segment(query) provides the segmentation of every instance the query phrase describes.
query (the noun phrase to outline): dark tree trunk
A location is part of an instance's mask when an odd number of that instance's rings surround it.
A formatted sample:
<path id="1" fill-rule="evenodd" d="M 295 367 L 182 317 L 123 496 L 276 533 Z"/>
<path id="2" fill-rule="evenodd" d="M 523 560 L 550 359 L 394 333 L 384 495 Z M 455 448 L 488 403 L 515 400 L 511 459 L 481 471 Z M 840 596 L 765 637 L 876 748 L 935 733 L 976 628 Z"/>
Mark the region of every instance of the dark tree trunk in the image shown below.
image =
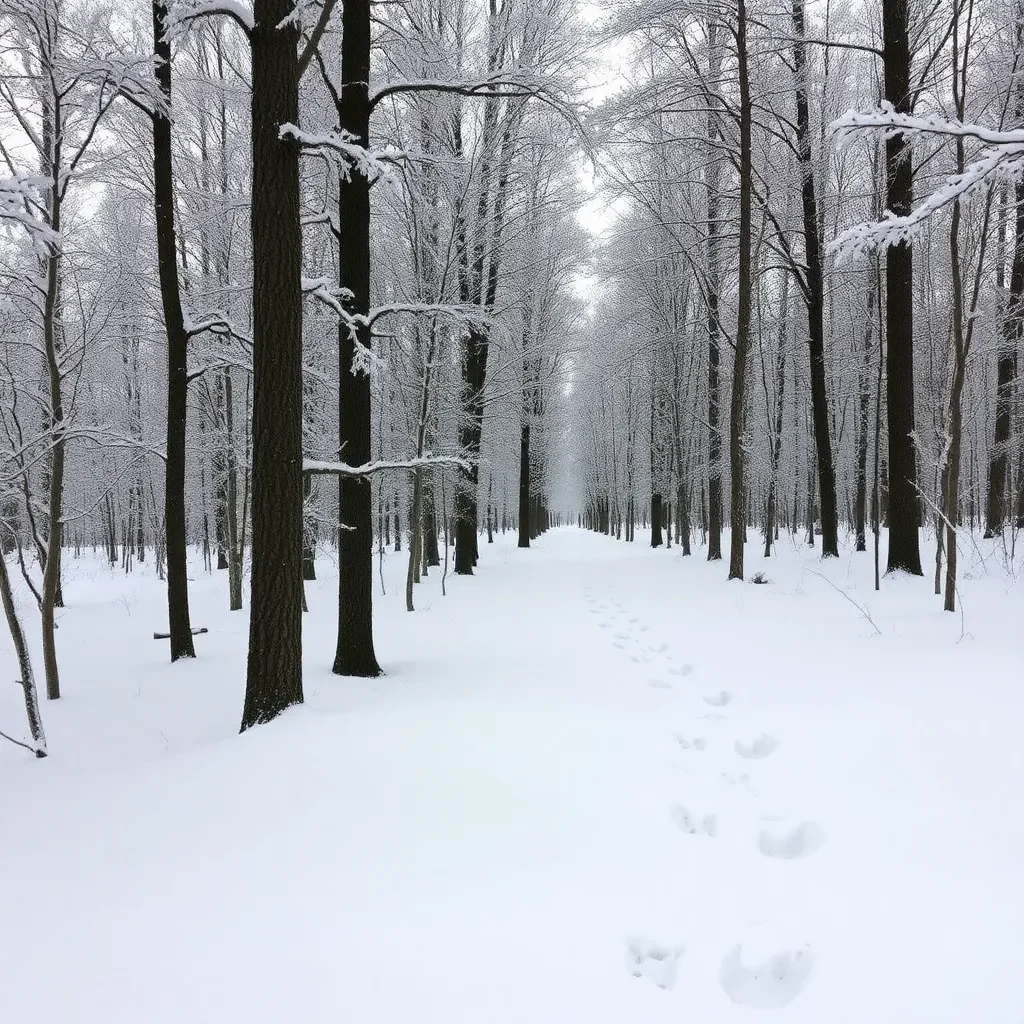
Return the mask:
<path id="1" fill-rule="evenodd" d="M 780 461 L 784 413 L 786 366 L 786 352 L 788 333 L 789 277 L 788 272 L 783 278 L 780 308 L 781 313 L 776 360 L 776 376 L 777 386 L 772 435 L 770 472 L 768 493 L 765 512 L 764 558 L 770 557 L 773 540 L 777 532 L 778 504 L 778 473 Z"/>
<path id="2" fill-rule="evenodd" d="M 22 686 L 27 719 L 34 746 L 30 748 L 36 757 L 41 759 L 47 756 L 47 748 L 29 649 L 14 600 L 6 560 L 0 556 L 0 602 L 3 606 L 18 664 L 20 679 L 16 681 Z"/>
<path id="3" fill-rule="evenodd" d="M 752 106 L 750 95 L 746 42 L 747 29 L 745 0 L 737 0 L 736 44 L 738 67 L 740 115 L 739 194 L 739 226 L 738 305 L 732 395 L 730 415 L 731 526 L 729 579 L 742 579 L 744 570 L 745 503 L 743 435 L 745 430 L 745 389 L 747 354 L 750 338 L 752 274 L 751 245 L 752 140 L 751 135 Z"/>
<path id="4" fill-rule="evenodd" d="M 428 472 L 424 479 L 424 507 L 423 524 L 424 566 L 435 567 L 440 565 L 440 556 L 438 544 L 438 532 L 435 508 L 433 474 Z"/>
<path id="5" fill-rule="evenodd" d="M 888 495 L 889 543 L 887 570 L 923 575 L 919 548 L 920 504 L 916 484 L 913 346 L 913 251 L 909 242 L 888 247 L 886 271 L 886 318 L 888 449 L 889 486 Z M 912 112 L 909 28 L 909 0 L 890 0 L 883 4 L 883 58 L 886 100 L 900 113 Z M 910 142 L 907 136 L 897 132 L 886 138 L 887 208 L 898 217 L 910 215 L 913 201 L 913 171 Z"/>
<path id="6" fill-rule="evenodd" d="M 311 581 L 316 580 L 315 561 L 317 530 L 314 522 L 306 523 L 304 515 L 303 557 L 302 577 L 304 581 Z M 312 488 L 312 479 L 311 475 L 306 475 L 303 484 L 303 494 L 304 504 L 310 499 Z"/>
<path id="7" fill-rule="evenodd" d="M 662 545 L 663 541 L 662 531 L 663 511 L 661 494 L 656 493 L 652 494 L 651 505 L 651 521 L 652 525 L 651 544 L 651 548 L 656 548 Z"/>
<path id="8" fill-rule="evenodd" d="M 806 73 L 806 54 L 804 40 L 804 0 L 793 0 L 794 52 L 794 70 L 797 114 L 796 133 L 798 163 L 801 171 L 803 220 L 806 264 L 806 291 L 812 411 L 817 459 L 818 484 L 822 530 L 822 557 L 838 557 L 838 518 L 835 473 L 830 434 L 824 347 L 824 273 L 819 230 L 819 215 L 816 194 Z"/>
<path id="9" fill-rule="evenodd" d="M 1000 531 L 1008 518 L 1009 500 L 1009 457 L 1014 389 L 1017 373 L 1017 346 L 1021 336 L 1022 314 L 1024 303 L 1024 182 L 1017 181 L 1014 192 L 1015 208 L 1015 235 L 1009 288 L 1001 341 L 997 359 L 996 404 L 993 446 L 989 464 L 988 496 L 986 514 L 986 535 L 991 536 Z M 1024 115 L 1024 95 L 1018 101 L 1018 115 Z M 1018 84 L 1018 90 L 1024 93 L 1024 85 Z"/>
<path id="10" fill-rule="evenodd" d="M 521 428 L 520 465 L 518 548 L 529 548 L 530 544 L 530 425 L 528 415 L 524 411 Z"/>
<path id="11" fill-rule="evenodd" d="M 677 505 L 679 512 L 678 538 L 682 548 L 682 556 L 691 556 L 691 543 L 690 534 L 691 530 L 690 517 L 690 496 L 688 488 L 684 484 L 680 484 L 677 497 Z"/>
<path id="12" fill-rule="evenodd" d="M 156 114 L 153 119 L 154 169 L 154 197 L 159 279 L 167 340 L 167 409 L 164 516 L 167 588 L 171 661 L 195 657 L 188 601 L 185 482 L 187 406 L 187 336 L 180 296 L 174 211 L 171 125 L 170 118 Z M 170 106 L 172 91 L 171 48 L 163 33 L 167 10 L 165 0 L 154 0 L 152 10 L 157 83 L 166 102 Z"/>
<path id="13" fill-rule="evenodd" d="M 461 448 L 470 465 L 462 471 L 462 478 L 456 496 L 455 560 L 454 572 L 459 575 L 472 575 L 477 558 L 479 457 L 482 435 L 483 407 L 483 389 L 485 384 L 489 337 L 486 330 L 474 327 L 470 329 L 466 342 L 463 419 L 459 431 Z"/>
<path id="14" fill-rule="evenodd" d="M 339 218 L 344 227 L 344 243 L 340 247 L 340 283 L 350 294 L 345 307 L 351 315 L 360 317 L 354 336 L 348 324 L 339 324 L 339 419 L 340 449 L 349 465 L 365 464 L 371 460 L 371 383 L 368 374 L 352 372 L 357 343 L 369 351 L 372 341 L 367 319 L 370 303 L 370 181 L 353 166 L 339 187 Z M 333 673 L 371 678 L 381 673 L 374 650 L 372 623 L 372 492 L 369 480 L 342 476 L 339 485 L 340 520 L 347 528 L 339 533 L 339 629 Z M 342 79 L 338 116 L 341 129 L 349 134 L 357 145 L 368 147 L 370 110 L 369 93 L 371 37 L 370 0 L 343 0 Z"/>
<path id="15" fill-rule="evenodd" d="M 708 112 L 708 167 L 706 174 L 707 208 L 708 215 L 707 240 L 708 281 L 707 286 L 708 356 L 708 489 L 707 500 L 708 560 L 721 560 L 722 492 L 721 471 L 720 382 L 719 261 L 719 191 L 718 146 L 720 141 L 716 114 L 713 109 Z M 715 82 L 720 72 L 721 57 L 717 42 L 717 23 L 711 19 L 708 26 L 708 47 L 710 58 L 710 80 Z"/>
<path id="16" fill-rule="evenodd" d="M 241 730 L 273 719 L 290 706 L 302 702 L 302 548 L 303 538 L 302 421 L 303 417 L 301 283 L 301 246 L 298 145 L 280 138 L 281 126 L 298 123 L 298 33 L 291 0 L 255 0 L 252 47 L 252 142 L 253 351 L 251 591 L 247 678 Z"/>
<path id="17" fill-rule="evenodd" d="M 875 292 L 873 277 L 867 293 L 867 317 L 864 332 L 864 351 L 858 381 L 858 420 L 855 513 L 856 552 L 866 552 L 868 443 L 869 439 L 870 413 L 871 357 L 875 309 Z"/>

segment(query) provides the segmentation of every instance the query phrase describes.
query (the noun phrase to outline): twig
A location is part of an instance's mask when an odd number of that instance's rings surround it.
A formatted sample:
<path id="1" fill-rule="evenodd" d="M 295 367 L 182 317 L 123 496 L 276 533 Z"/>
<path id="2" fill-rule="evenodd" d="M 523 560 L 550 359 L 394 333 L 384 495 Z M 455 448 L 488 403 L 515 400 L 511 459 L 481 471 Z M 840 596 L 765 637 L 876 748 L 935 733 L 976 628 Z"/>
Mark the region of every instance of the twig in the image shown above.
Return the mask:
<path id="1" fill-rule="evenodd" d="M 46 756 L 42 751 L 22 741 L 16 739 L 0 730 L 0 736 L 8 741 L 33 753 L 35 757 L 42 758 Z"/>
<path id="2" fill-rule="evenodd" d="M 843 590 L 837 586 L 823 574 L 813 570 L 809 570 L 811 574 L 820 578 L 823 580 L 846 600 L 854 606 L 871 625 L 877 635 L 883 635 L 881 630 L 874 621 L 868 610 L 853 599 Z"/>

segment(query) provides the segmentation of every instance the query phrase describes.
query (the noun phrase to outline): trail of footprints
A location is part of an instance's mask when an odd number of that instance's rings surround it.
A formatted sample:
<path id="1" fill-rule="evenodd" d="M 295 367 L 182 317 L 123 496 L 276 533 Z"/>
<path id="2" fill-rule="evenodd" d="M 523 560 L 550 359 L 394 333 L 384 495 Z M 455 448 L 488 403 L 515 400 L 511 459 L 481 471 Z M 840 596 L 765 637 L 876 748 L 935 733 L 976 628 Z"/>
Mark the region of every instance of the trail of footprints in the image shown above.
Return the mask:
<path id="1" fill-rule="evenodd" d="M 665 675 L 685 676 L 692 672 L 692 665 L 675 665 L 668 643 L 656 644 L 647 643 L 644 634 L 648 632 L 649 626 L 641 621 L 639 617 L 628 615 L 623 604 L 617 600 L 597 598 L 588 591 L 586 595 L 588 610 L 599 628 L 610 633 L 612 646 L 624 652 L 635 665 L 652 665 L 659 673 L 648 678 L 648 685 L 655 689 L 671 689 L 673 684 Z"/>
<path id="2" fill-rule="evenodd" d="M 815 960 L 810 947 L 780 951 L 763 962 L 754 964 L 744 963 L 742 947 L 737 945 L 721 961 L 719 981 L 722 991 L 733 1003 L 759 1009 L 781 1008 L 797 998 L 810 978 Z M 649 676 L 646 683 L 654 690 L 667 690 L 694 672 L 692 664 L 676 664 L 666 644 L 655 645 L 644 642 L 648 627 L 636 617 L 627 617 L 623 604 L 616 600 L 602 600 L 587 592 L 586 599 L 599 628 L 611 632 L 613 646 L 625 652 L 636 665 L 658 665 L 663 670 Z M 796 861 L 813 855 L 827 840 L 821 825 L 811 820 L 792 821 L 764 816 L 754 846 L 760 855 L 780 861 Z M 632 939 L 627 946 L 627 965 L 634 978 L 645 979 L 664 991 L 674 988 L 685 947 L 664 945 L 644 939 Z M 719 816 L 676 803 L 669 808 L 670 819 L 682 835 L 706 842 L 719 837 Z M 780 741 L 769 733 L 735 739 L 731 748 L 742 764 L 758 762 L 771 756 L 780 748 Z M 724 689 L 700 694 L 706 710 L 701 719 L 709 723 L 726 723 L 734 695 Z M 682 756 L 699 757 L 709 751 L 708 737 L 676 732 L 673 737 Z M 743 786 L 753 796 L 758 796 L 749 772 L 739 769 L 719 772 L 719 777 L 725 784 Z"/>

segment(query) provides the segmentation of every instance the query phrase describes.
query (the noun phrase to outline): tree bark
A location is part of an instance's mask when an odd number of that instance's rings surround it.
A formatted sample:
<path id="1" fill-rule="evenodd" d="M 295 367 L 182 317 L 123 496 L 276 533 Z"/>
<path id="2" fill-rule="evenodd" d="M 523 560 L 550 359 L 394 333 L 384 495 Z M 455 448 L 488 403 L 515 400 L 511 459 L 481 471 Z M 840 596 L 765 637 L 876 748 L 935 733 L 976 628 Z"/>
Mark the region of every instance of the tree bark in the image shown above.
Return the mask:
<path id="1" fill-rule="evenodd" d="M 706 180 L 708 223 L 707 236 L 708 283 L 707 288 L 708 356 L 708 560 L 721 560 L 722 491 L 721 468 L 720 387 L 719 254 L 719 157 L 718 152 L 719 134 L 715 109 L 711 107 L 708 113 L 707 133 L 708 137 Z M 721 55 L 717 40 L 717 22 L 709 19 L 708 32 L 708 47 L 710 62 L 710 80 L 714 88 L 720 73 Z"/>
<path id="2" fill-rule="evenodd" d="M 174 200 L 171 124 L 170 118 L 157 113 L 153 118 L 154 162 L 154 203 L 159 277 L 167 343 L 167 411 L 164 512 L 167 588 L 171 661 L 195 657 L 188 601 L 185 479 L 188 375 L 187 370 L 188 336 L 185 327 L 178 274 Z M 156 82 L 169 107 L 172 95 L 171 46 L 163 34 L 167 11 L 166 0 L 152 0 Z"/>
<path id="3" fill-rule="evenodd" d="M 886 270 L 886 314 L 888 449 L 888 519 L 889 529 L 888 572 L 901 571 L 923 576 L 920 554 L 920 505 L 916 482 L 913 339 L 913 250 L 910 242 L 888 246 Z M 909 24 L 909 0 L 888 0 L 883 5 L 883 59 L 886 99 L 899 114 L 912 112 Z M 913 172 L 911 146 L 905 133 L 893 133 L 886 138 L 887 209 L 898 217 L 910 215 L 913 202 Z"/>
<path id="4" fill-rule="evenodd" d="M 302 421 L 303 415 L 299 150 L 296 143 L 280 139 L 281 126 L 298 123 L 298 33 L 291 0 L 255 0 L 252 47 L 252 142 L 253 352 L 251 592 L 247 676 L 241 730 L 273 719 L 290 706 L 303 701 L 302 672 Z"/>
<path id="5" fill-rule="evenodd" d="M 41 618 L 44 671 L 48 699 L 59 699 L 61 694 L 55 640 L 55 608 L 63 602 L 58 600 L 63 529 L 62 507 L 66 444 L 59 345 L 60 250 L 58 246 L 47 247 L 45 258 L 45 288 L 43 313 L 44 357 L 48 389 L 50 426 L 52 439 L 48 486 L 48 528 L 45 560 L 41 592 Z M 62 122 L 59 100 L 52 109 L 52 132 L 47 148 L 45 173 L 53 182 L 48 191 L 48 225 L 59 238 L 61 229 L 62 197 L 58 171 L 62 168 L 60 126 Z"/>
<path id="6" fill-rule="evenodd" d="M 529 413 L 524 408 L 522 415 L 520 445 L 520 461 L 518 547 L 523 548 L 530 548 L 530 430 Z"/>
<path id="7" fill-rule="evenodd" d="M 34 745 L 33 752 L 37 758 L 47 757 L 47 748 L 39 704 L 38 695 L 28 646 L 15 604 L 6 559 L 0 556 L 0 601 L 3 605 L 18 663 L 20 677 L 18 681 L 22 687 L 29 729 Z"/>
<path id="8" fill-rule="evenodd" d="M 339 324 L 339 417 L 340 449 L 347 463 L 357 465 L 371 461 L 371 382 L 367 373 L 353 373 L 353 358 L 359 345 L 369 351 L 373 343 L 367 319 L 370 306 L 370 181 L 354 167 L 341 181 L 339 191 L 339 217 L 344 229 L 343 243 L 339 248 L 340 284 L 350 292 L 345 304 L 349 314 L 360 318 L 354 332 L 347 323 Z M 369 480 L 342 476 L 339 482 L 339 503 L 342 528 L 339 539 L 339 626 L 333 673 L 372 678 L 381 674 L 374 650 L 372 619 L 372 494 Z M 369 0 L 343 0 L 341 88 L 338 115 L 341 129 L 349 133 L 356 144 L 365 147 L 369 145 L 371 20 Z"/>
<path id="9" fill-rule="evenodd" d="M 746 0 L 738 0 L 736 35 L 740 104 L 740 139 L 739 172 L 740 178 L 738 304 L 732 399 L 730 413 L 731 526 L 729 579 L 743 579 L 744 568 L 745 508 L 744 465 L 745 399 L 747 353 L 750 339 L 752 274 L 751 244 L 752 154 L 751 124 L 752 110 L 748 69 Z"/>
<path id="10" fill-rule="evenodd" d="M 824 303 L 825 287 L 811 138 L 811 132 L 806 73 L 806 49 L 804 41 L 804 0 L 793 0 L 794 54 L 794 77 L 796 81 L 796 134 L 798 165 L 801 174 L 804 242 L 806 265 L 806 294 L 812 411 L 817 462 L 823 557 L 838 557 L 838 518 L 835 471 L 830 434 L 824 344 Z"/>
<path id="11" fill-rule="evenodd" d="M 1008 511 L 1011 506 L 1009 491 L 1009 452 L 1012 426 L 1014 389 L 1017 373 L 1017 348 L 1022 334 L 1022 313 L 1024 309 L 1024 182 L 1018 181 L 1014 186 L 1015 222 L 1015 239 L 1011 265 L 1010 284 L 997 359 L 995 417 L 993 444 L 989 464 L 988 496 L 986 511 L 986 535 L 991 536 L 1000 532 L 1008 518 Z M 1024 85 L 1018 83 L 1018 116 L 1024 115 Z"/>

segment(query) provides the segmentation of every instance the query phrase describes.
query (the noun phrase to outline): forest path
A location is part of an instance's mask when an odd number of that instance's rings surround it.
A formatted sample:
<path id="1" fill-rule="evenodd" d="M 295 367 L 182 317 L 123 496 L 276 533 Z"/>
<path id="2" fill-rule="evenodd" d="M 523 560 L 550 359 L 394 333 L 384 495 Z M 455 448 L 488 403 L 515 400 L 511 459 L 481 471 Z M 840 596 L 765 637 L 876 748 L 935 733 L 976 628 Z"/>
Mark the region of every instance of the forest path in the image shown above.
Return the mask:
<path id="1" fill-rule="evenodd" d="M 0 845 L 0 987 L 13 1020 L 190 1024 L 210 1020 L 452 1024 L 742 1022 L 760 1008 L 791 1024 L 1012 1019 L 1023 995 L 1024 913 L 1019 684 L 1021 595 L 1000 580 L 965 580 L 971 639 L 960 642 L 960 623 L 930 607 L 920 581 L 894 581 L 878 596 L 870 590 L 870 564 L 851 556 L 825 565 L 797 545 L 749 568 L 768 572 L 771 586 L 724 582 L 725 565 L 563 528 L 520 552 L 509 535 L 483 547 L 474 578 L 448 578 L 444 599 L 436 571 L 417 591 L 417 613 L 403 611 L 404 554 L 384 562 L 385 596 L 375 596 L 377 652 L 388 675 L 372 681 L 331 676 L 336 586 L 326 558 L 305 618 L 306 706 L 238 739 L 246 617 L 226 612 L 223 577 L 194 571 L 194 620 L 210 627 L 195 663 L 171 667 L 147 634 L 163 613 L 163 590 L 155 578 L 71 562 L 62 628 L 67 699 L 44 707 L 53 755 L 41 764 L 0 747 L 0 819 L 10 840 Z M 881 636 L 817 572 L 871 611 Z M 17 694 L 0 690 L 0 719 L 15 722 Z"/>

